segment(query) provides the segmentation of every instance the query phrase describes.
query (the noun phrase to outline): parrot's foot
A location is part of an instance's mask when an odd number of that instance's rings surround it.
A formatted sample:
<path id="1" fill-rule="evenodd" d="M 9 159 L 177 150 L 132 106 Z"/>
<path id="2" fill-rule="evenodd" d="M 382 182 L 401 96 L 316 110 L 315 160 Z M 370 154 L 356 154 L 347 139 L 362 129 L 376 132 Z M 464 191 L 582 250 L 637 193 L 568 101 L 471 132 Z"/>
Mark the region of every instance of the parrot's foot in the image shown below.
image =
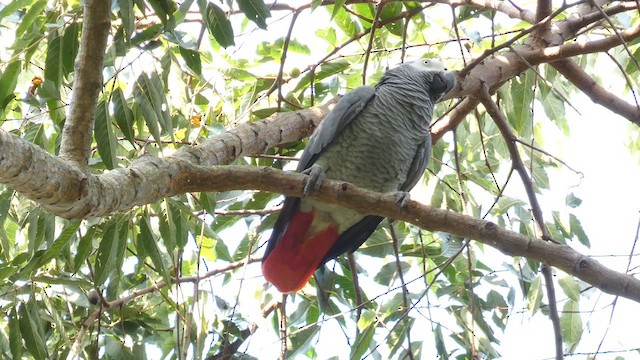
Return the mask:
<path id="1" fill-rule="evenodd" d="M 392 194 L 394 194 L 396 198 L 396 203 L 401 209 L 405 208 L 408 204 L 410 200 L 410 192 L 399 191 Z"/>
<path id="2" fill-rule="evenodd" d="M 301 172 L 303 173 L 308 175 L 308 176 L 303 192 L 304 195 L 307 195 L 315 193 L 318 191 L 325 178 L 325 170 L 319 165 L 316 164 Z"/>

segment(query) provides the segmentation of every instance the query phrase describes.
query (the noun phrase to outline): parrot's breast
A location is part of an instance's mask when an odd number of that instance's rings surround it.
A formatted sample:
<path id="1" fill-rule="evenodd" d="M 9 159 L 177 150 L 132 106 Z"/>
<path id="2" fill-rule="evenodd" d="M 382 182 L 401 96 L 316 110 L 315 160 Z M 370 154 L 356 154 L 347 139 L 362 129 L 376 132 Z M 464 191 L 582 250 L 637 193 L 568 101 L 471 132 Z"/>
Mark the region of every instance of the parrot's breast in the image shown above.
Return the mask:
<path id="1" fill-rule="evenodd" d="M 418 149 L 424 142 L 429 133 L 427 119 L 422 118 L 423 124 L 417 123 L 419 119 L 413 109 L 402 109 L 400 105 L 387 106 L 382 111 L 374 104 L 367 108 L 342 131 L 315 162 L 324 168 L 327 178 L 346 181 L 358 186 L 383 193 L 397 191 L 405 180 Z"/>

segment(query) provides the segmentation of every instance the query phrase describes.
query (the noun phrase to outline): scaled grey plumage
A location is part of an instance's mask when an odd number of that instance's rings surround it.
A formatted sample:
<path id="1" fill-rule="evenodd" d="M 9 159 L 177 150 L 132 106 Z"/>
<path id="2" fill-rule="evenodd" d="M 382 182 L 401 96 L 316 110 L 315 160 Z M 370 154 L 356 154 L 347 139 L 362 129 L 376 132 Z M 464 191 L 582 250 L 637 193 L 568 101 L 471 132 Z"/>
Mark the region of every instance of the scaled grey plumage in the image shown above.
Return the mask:
<path id="1" fill-rule="evenodd" d="M 431 153 L 431 141 L 429 126 L 434 106 L 455 84 L 455 75 L 447 70 L 442 64 L 433 60 L 423 59 L 401 65 L 386 72 L 376 87 L 365 86 L 360 87 L 345 95 L 314 132 L 299 162 L 297 171 L 311 174 L 305 191 L 313 191 L 324 176 L 331 179 L 342 180 L 364 188 L 384 193 L 401 191 L 406 192 L 413 188 L 424 172 Z M 279 286 L 278 274 L 270 274 L 280 270 L 270 257 L 285 236 L 295 213 L 312 214 L 312 220 L 302 234 L 297 225 L 293 226 L 298 238 L 286 241 L 332 241 L 332 245 L 326 253 L 318 255 L 309 260 L 313 269 L 327 261 L 347 251 L 355 251 L 371 234 L 383 218 L 378 216 L 363 216 L 354 211 L 312 200 L 287 197 L 265 252 L 263 268 L 266 277 L 277 286 L 289 290 L 286 284 Z M 287 256 L 308 256 L 302 253 L 306 247 L 294 244 L 296 248 L 282 251 Z M 317 239 L 312 238 L 330 227 L 336 228 L 337 240 L 328 238 L 324 235 Z M 302 272 L 309 276 L 308 269 L 289 269 L 295 272 Z M 287 264 L 282 264 L 283 271 L 287 271 Z"/>

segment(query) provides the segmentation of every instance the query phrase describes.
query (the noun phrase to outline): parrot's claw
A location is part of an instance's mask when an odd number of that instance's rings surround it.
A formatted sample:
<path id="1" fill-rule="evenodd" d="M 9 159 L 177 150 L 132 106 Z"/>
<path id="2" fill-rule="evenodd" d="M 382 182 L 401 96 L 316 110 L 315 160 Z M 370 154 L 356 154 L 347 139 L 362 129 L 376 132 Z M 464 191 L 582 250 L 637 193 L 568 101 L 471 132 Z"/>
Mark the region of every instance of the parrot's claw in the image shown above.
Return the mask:
<path id="1" fill-rule="evenodd" d="M 396 198 L 396 203 L 401 209 L 406 207 L 408 204 L 410 200 L 410 192 L 399 191 L 394 193 L 394 194 Z"/>
<path id="2" fill-rule="evenodd" d="M 305 170 L 301 172 L 308 175 L 308 176 L 303 192 L 304 195 L 307 195 L 315 193 L 318 191 L 325 178 L 325 170 L 321 166 L 316 164 Z"/>

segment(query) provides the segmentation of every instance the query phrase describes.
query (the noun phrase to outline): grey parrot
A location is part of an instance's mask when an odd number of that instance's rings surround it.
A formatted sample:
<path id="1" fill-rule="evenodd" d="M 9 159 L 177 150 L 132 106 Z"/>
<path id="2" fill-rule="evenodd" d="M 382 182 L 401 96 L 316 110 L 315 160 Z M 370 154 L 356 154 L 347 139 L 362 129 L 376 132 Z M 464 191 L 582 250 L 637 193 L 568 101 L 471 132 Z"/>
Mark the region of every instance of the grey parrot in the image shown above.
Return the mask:
<path id="1" fill-rule="evenodd" d="M 408 193 L 423 175 L 431 154 L 431 139 L 429 130 L 434 104 L 456 85 L 455 75 L 437 60 L 421 59 L 400 65 L 387 71 L 375 87 L 362 86 L 345 95 L 325 118 L 312 135 L 298 163 L 297 171 L 309 174 L 304 191 L 306 195 L 317 190 L 325 177 L 348 182 L 360 187 L 383 193 L 397 192 L 401 207 L 408 201 Z M 379 216 L 363 215 L 352 210 L 306 198 L 286 197 L 280 214 L 276 222 L 263 257 L 262 270 L 265 278 L 283 293 L 297 292 L 305 285 L 318 267 L 344 253 L 356 251 L 374 231 L 383 218 Z"/>

